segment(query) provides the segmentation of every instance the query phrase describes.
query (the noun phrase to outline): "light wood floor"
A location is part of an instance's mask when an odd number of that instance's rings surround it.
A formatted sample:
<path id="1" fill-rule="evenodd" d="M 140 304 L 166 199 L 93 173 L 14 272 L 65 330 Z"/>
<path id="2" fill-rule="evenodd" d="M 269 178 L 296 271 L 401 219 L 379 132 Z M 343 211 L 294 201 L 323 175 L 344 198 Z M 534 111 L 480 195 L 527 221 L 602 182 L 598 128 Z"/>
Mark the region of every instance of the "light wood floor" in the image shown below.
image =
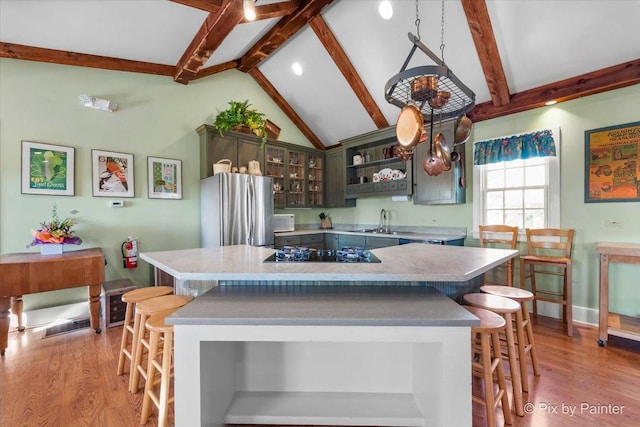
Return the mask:
<path id="1" fill-rule="evenodd" d="M 91 330 L 83 330 L 41 340 L 42 332 L 28 331 L 21 333 L 10 331 L 8 353 L 0 361 L 0 427 L 37 426 L 69 427 L 80 426 L 134 426 L 140 423 L 141 394 L 132 395 L 127 391 L 126 375 L 120 378 L 115 374 L 122 327 L 115 327 L 97 335 Z M 535 378 L 531 374 L 530 392 L 524 400 L 532 404 L 532 413 L 524 417 L 514 416 L 514 426 L 640 426 L 640 347 L 639 343 L 611 339 L 608 347 L 601 348 L 596 345 L 597 333 L 596 328 L 576 325 L 573 338 L 566 337 L 561 330 L 559 320 L 539 318 L 534 325 L 542 375 Z M 474 426 L 484 426 L 484 407 L 474 404 Z M 156 413 L 154 412 L 147 426 L 156 426 Z M 565 412 L 575 409 L 573 416 Z"/>

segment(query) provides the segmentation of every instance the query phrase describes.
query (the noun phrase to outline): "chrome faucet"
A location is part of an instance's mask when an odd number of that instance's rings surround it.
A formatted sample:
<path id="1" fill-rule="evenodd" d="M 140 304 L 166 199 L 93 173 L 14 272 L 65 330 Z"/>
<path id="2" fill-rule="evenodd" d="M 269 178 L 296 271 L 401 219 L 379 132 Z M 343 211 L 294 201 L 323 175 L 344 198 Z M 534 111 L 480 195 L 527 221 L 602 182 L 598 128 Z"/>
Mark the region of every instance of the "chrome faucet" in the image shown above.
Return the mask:
<path id="1" fill-rule="evenodd" d="M 389 225 L 388 221 L 387 212 L 385 209 L 382 209 L 380 213 L 380 220 L 378 230 L 378 232 L 383 233 L 388 233 L 389 231 Z"/>

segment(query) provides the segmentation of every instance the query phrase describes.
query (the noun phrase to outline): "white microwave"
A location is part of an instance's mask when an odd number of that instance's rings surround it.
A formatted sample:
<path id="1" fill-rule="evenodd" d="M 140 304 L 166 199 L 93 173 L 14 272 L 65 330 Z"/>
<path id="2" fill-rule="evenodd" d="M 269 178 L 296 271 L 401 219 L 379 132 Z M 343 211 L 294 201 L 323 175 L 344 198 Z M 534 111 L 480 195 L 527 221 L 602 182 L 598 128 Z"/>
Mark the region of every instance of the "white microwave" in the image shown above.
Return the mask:
<path id="1" fill-rule="evenodd" d="M 273 228 L 274 232 L 295 231 L 295 214 L 273 214 Z"/>

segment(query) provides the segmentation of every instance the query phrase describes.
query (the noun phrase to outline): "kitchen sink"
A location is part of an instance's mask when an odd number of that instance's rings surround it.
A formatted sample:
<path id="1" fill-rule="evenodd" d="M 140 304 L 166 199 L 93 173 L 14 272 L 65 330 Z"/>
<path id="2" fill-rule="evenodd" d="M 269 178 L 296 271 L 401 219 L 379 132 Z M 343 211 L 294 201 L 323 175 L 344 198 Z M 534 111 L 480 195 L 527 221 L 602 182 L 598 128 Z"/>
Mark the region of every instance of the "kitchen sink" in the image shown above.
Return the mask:
<path id="1" fill-rule="evenodd" d="M 391 230 L 389 231 L 379 231 L 378 227 L 373 229 L 359 229 L 349 230 L 352 232 L 362 233 L 379 234 L 391 235 L 400 234 L 404 234 L 403 232 L 399 232 Z"/>

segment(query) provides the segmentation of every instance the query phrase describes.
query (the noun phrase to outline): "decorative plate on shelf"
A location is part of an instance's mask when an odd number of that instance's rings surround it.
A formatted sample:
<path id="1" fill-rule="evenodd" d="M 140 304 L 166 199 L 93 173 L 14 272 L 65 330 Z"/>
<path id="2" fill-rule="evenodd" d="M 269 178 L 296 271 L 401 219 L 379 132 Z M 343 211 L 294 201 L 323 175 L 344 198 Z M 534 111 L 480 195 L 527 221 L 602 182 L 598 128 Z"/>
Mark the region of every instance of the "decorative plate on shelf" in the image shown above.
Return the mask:
<path id="1" fill-rule="evenodd" d="M 393 170 L 389 168 L 384 168 L 378 172 L 378 180 L 384 182 L 389 181 L 393 179 Z"/>

